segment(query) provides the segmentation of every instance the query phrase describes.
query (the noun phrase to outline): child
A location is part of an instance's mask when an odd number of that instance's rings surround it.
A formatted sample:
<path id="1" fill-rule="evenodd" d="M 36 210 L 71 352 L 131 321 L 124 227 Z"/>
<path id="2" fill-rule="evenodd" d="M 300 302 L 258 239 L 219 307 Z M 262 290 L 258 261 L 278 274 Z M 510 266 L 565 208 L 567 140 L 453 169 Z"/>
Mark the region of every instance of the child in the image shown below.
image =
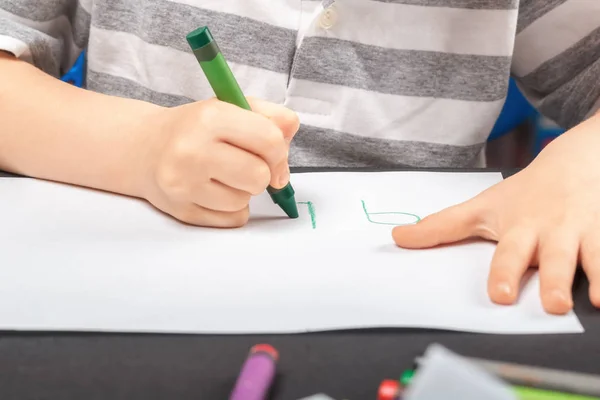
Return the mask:
<path id="1" fill-rule="evenodd" d="M 140 197 L 182 221 L 204 226 L 237 227 L 247 222 L 250 196 L 263 192 L 268 184 L 281 188 L 289 178 L 288 162 L 291 166 L 460 167 L 485 166 L 483 145 L 502 107 L 510 74 L 514 75 L 526 95 L 546 115 L 571 130 L 551 144 L 528 168 L 470 201 L 433 215 L 414 226 L 396 228 L 392 234 L 398 246 L 420 248 L 455 242 L 474 235 L 499 242 L 491 268 L 488 290 L 493 301 L 506 305 L 516 301 L 520 277 L 529 265 L 540 266 L 542 303 L 550 313 L 567 313 L 572 307 L 571 286 L 577 263 L 581 261 L 590 280 L 590 299 L 600 307 L 600 183 L 600 117 L 594 116 L 600 105 L 600 2 L 593 0 L 131 0 L 0 0 L 0 93 L 0 169 Z M 201 25 L 209 25 L 246 94 L 254 97 L 251 113 L 215 100 L 186 42 L 185 35 Z M 85 47 L 87 51 L 87 92 L 53 79 L 66 71 Z"/>

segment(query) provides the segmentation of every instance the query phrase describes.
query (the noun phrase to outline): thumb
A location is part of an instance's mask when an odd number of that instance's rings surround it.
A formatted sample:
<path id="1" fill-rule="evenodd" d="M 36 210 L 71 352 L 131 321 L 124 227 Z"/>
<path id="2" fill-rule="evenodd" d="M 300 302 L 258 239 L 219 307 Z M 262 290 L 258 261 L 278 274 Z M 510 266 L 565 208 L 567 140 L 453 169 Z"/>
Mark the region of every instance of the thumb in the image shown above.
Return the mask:
<path id="1" fill-rule="evenodd" d="M 300 125 L 299 119 L 296 113 L 287 107 L 277 104 L 254 98 L 248 96 L 248 101 L 253 111 L 262 115 L 268 118 L 277 125 L 282 132 L 287 142 L 291 142 L 298 130 Z"/>
<path id="2" fill-rule="evenodd" d="M 483 219 L 482 209 L 478 205 L 478 199 L 473 199 L 448 208 L 425 218 L 415 225 L 402 226 L 398 226 L 393 229 L 392 234 L 394 241 L 399 247 L 410 248 L 428 248 L 460 241 L 475 236 L 480 232 Z"/>

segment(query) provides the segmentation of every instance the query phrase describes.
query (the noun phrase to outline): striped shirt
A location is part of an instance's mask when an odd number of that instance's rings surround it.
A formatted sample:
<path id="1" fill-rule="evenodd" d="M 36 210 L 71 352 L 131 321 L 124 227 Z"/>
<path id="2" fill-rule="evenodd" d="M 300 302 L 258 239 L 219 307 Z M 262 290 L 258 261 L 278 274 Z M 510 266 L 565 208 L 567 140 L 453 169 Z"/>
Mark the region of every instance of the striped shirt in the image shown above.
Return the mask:
<path id="1" fill-rule="evenodd" d="M 58 77 L 73 64 L 83 48 L 87 50 L 87 88 L 101 93 L 144 100 L 165 106 L 174 106 L 214 96 L 185 39 L 187 32 L 208 24 L 246 94 L 288 106 L 299 114 L 302 126 L 292 145 L 290 160 L 291 166 L 378 166 L 465 167 L 484 166 L 483 146 L 502 108 L 511 74 L 518 82 L 523 92 L 541 112 L 564 127 L 573 127 L 600 107 L 600 0 L 169 0 L 0 0 L 0 47 Z"/>

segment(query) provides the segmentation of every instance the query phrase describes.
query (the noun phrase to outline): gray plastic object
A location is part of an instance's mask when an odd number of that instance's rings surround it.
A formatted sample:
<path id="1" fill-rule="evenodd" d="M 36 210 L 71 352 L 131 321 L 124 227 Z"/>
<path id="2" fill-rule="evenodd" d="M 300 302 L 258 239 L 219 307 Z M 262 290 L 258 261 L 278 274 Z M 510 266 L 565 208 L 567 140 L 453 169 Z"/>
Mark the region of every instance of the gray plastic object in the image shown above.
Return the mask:
<path id="1" fill-rule="evenodd" d="M 402 400 L 445 400 L 449 399 L 472 400 L 518 400 L 517 396 L 510 386 L 473 363 L 438 344 L 429 346 L 424 356 L 427 364 L 416 372 L 409 386 L 404 393 Z"/>
<path id="2" fill-rule="evenodd" d="M 336 400 L 324 394 L 317 394 L 312 396 L 300 399 L 298 400 Z"/>

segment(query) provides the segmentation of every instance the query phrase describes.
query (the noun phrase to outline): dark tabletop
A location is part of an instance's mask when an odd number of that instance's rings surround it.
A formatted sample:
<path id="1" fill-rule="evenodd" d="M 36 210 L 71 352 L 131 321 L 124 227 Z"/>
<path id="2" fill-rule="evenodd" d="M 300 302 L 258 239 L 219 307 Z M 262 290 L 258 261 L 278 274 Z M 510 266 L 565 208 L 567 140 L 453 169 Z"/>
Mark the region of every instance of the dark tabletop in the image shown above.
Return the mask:
<path id="1" fill-rule="evenodd" d="M 340 400 L 374 400 L 380 381 L 386 378 L 397 378 L 430 343 L 438 342 L 464 355 L 580 371 L 600 373 L 600 311 L 594 310 L 587 297 L 588 284 L 581 274 L 574 285 L 576 312 L 586 330 L 585 334 L 537 335 L 491 335 L 403 329 L 353 331 L 292 335 L 251 335 L 233 336 L 199 335 L 67 334 L 43 333 L 0 333 L 0 400 L 97 400 L 149 400 L 158 399 L 181 400 L 227 400 L 250 346 L 267 341 L 279 350 L 281 357 L 272 399 L 293 400 L 321 392 Z"/>

